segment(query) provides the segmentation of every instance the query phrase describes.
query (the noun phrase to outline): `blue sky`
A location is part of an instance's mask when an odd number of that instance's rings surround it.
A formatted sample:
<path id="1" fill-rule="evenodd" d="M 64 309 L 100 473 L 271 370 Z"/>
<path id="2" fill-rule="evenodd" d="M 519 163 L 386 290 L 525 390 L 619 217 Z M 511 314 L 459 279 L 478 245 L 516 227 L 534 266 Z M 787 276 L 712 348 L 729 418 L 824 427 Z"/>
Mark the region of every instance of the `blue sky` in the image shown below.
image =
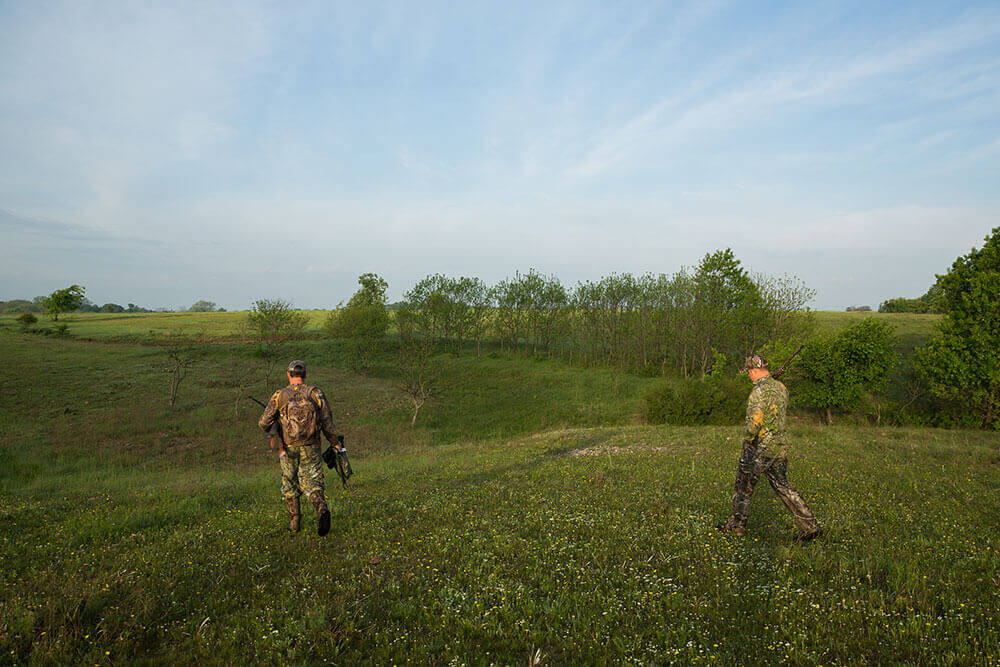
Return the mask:
<path id="1" fill-rule="evenodd" d="M 0 2 L 0 231 L 0 299 L 29 297 L 79 282 L 93 301 L 181 307 L 203 298 L 240 310 L 257 298 L 287 298 L 300 307 L 330 307 L 354 293 L 357 275 L 373 270 L 388 279 L 393 300 L 426 274 L 475 275 L 490 283 L 531 267 L 571 284 L 615 271 L 672 273 L 725 246 L 756 272 L 796 275 L 817 291 L 813 308 L 836 309 L 918 294 L 1000 222 L 1000 7 L 995 3 L 745 3 L 741 2 L 261 3 Z"/>

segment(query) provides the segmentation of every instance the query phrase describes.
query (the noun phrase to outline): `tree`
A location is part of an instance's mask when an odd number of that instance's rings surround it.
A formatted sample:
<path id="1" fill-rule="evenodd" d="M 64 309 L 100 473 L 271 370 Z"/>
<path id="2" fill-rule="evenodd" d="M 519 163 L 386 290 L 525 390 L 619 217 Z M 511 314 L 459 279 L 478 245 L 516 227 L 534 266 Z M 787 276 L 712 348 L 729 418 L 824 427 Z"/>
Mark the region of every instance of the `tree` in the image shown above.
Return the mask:
<path id="1" fill-rule="evenodd" d="M 413 403 L 413 413 L 410 426 L 415 426 L 420 409 L 429 401 L 439 396 L 445 387 L 445 373 L 451 366 L 450 359 L 435 354 L 434 341 L 428 337 L 403 339 L 399 348 L 398 364 L 399 380 L 398 385 L 402 393 Z"/>
<path id="2" fill-rule="evenodd" d="M 199 300 L 192 305 L 188 310 L 190 312 L 215 312 L 217 309 L 217 303 L 205 300 Z"/>
<path id="3" fill-rule="evenodd" d="M 941 288 L 945 314 L 938 326 L 937 334 L 927 345 L 917 350 L 916 361 L 918 369 L 933 396 L 973 409 L 984 428 L 1000 428 L 1000 306 L 1000 226 L 986 237 L 983 247 L 957 259 L 947 274 L 937 277 Z"/>
<path id="4" fill-rule="evenodd" d="M 359 277 L 358 282 L 361 287 L 352 297 L 346 306 L 331 312 L 324 325 L 324 331 L 332 338 L 345 339 L 350 342 L 354 356 L 361 369 L 367 368 L 371 357 L 378 349 L 384 340 L 389 326 L 389 317 L 386 308 L 386 295 L 388 283 L 375 273 L 366 273 Z"/>
<path id="5" fill-rule="evenodd" d="M 798 403 L 824 411 L 827 424 L 832 423 L 833 408 L 845 410 L 857 408 L 866 395 L 874 395 L 884 390 L 889 371 L 896 362 L 895 344 L 896 338 L 891 327 L 887 323 L 868 318 L 849 327 L 834 337 L 815 339 L 804 347 L 797 369 L 797 376 L 800 380 L 793 395 Z"/>
<path id="6" fill-rule="evenodd" d="M 43 304 L 49 313 L 53 315 L 53 320 L 57 322 L 59 313 L 68 312 L 77 309 L 83 303 L 85 288 L 75 284 L 67 288 L 55 291 L 43 300 Z"/>
<path id="7" fill-rule="evenodd" d="M 187 375 L 190 368 L 197 363 L 201 356 L 199 348 L 189 339 L 178 333 L 167 338 L 161 345 L 166 357 L 165 366 L 170 375 L 169 403 L 172 409 L 175 405 L 176 399 L 180 385 Z"/>
<path id="8" fill-rule="evenodd" d="M 258 353 L 265 362 L 265 383 L 269 383 L 270 377 L 277 359 L 285 353 L 287 341 L 299 337 L 303 334 L 308 321 L 305 315 L 294 310 L 289 302 L 278 299 L 262 299 L 255 301 L 245 321 L 245 328 L 248 334 L 258 344 Z"/>
<path id="9" fill-rule="evenodd" d="M 758 331 L 752 325 L 760 319 L 755 316 L 763 309 L 760 290 L 729 248 L 706 255 L 700 262 L 693 276 L 694 288 L 694 327 L 692 370 L 696 367 L 702 377 L 709 372 L 714 355 L 717 350 L 732 359 L 746 356 L 754 350 L 761 341 L 757 340 Z"/>

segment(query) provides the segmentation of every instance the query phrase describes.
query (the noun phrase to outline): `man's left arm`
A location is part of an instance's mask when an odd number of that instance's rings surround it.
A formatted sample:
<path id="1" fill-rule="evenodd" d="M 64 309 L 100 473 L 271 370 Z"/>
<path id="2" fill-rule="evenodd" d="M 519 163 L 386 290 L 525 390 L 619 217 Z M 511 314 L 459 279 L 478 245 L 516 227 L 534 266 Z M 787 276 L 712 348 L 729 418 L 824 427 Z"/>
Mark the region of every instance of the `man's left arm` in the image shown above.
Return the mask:
<path id="1" fill-rule="evenodd" d="M 313 399 L 317 406 L 318 412 L 318 420 L 320 428 L 327 439 L 335 448 L 340 449 L 336 434 L 334 430 L 334 426 L 331 409 L 327 400 L 322 390 L 318 388 L 314 388 L 312 393 Z"/>

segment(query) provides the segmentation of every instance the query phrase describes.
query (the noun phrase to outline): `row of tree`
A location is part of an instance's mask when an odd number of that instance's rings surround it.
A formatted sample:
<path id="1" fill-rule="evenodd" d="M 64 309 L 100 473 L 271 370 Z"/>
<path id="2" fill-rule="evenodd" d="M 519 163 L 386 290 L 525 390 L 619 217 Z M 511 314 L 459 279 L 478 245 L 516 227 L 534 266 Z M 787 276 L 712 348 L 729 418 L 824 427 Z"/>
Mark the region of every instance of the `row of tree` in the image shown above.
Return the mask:
<path id="1" fill-rule="evenodd" d="M 900 411 L 922 399 L 930 413 L 945 412 L 955 416 L 950 423 L 977 423 L 991 429 L 1000 424 L 1000 227 L 987 237 L 983 247 L 957 259 L 948 273 L 941 276 L 921 301 L 944 314 L 936 335 L 899 369 L 897 365 L 896 339 L 890 326 L 869 319 L 833 336 L 817 337 L 806 307 L 814 293 L 796 279 L 748 274 L 729 249 L 706 255 L 693 270 L 684 269 L 672 275 L 615 274 L 567 288 L 557 278 L 529 270 L 490 286 L 477 278 L 430 275 L 417 283 L 394 310 L 400 339 L 446 346 L 459 355 L 471 348 L 479 354 L 484 343 L 491 343 L 505 353 L 554 357 L 585 365 L 609 365 L 616 370 L 704 379 L 723 364 L 730 368 L 752 352 L 762 351 L 782 360 L 791 350 L 793 341 L 808 341 L 792 377 L 800 382 L 799 404 L 821 410 L 829 420 L 834 409 L 850 409 L 868 400 L 879 420 L 890 371 L 907 386 L 896 387 Z M 385 338 L 390 322 L 385 303 L 386 282 L 373 273 L 360 277 L 361 288 L 347 305 L 332 312 L 326 324 L 327 335 L 351 341 L 363 366 Z"/>
<path id="2" fill-rule="evenodd" d="M 792 277 L 775 278 L 748 273 L 729 249 L 706 255 L 693 270 L 683 269 L 672 275 L 618 273 L 567 288 L 555 276 L 545 276 L 533 270 L 513 276 L 491 286 L 477 278 L 430 275 L 415 284 L 394 313 L 400 338 L 429 340 L 449 347 L 459 356 L 471 347 L 479 355 L 485 343 L 493 343 L 504 353 L 557 358 L 584 365 L 609 365 L 622 371 L 664 374 L 671 370 L 685 377 L 707 375 L 717 352 L 735 362 L 772 341 L 800 338 L 807 332 L 811 322 L 803 313 L 814 292 Z M 325 328 L 329 336 L 352 340 L 362 358 L 370 355 L 389 328 L 385 299 L 387 283 L 372 273 L 360 277 L 361 288 L 346 305 L 332 312 Z"/>

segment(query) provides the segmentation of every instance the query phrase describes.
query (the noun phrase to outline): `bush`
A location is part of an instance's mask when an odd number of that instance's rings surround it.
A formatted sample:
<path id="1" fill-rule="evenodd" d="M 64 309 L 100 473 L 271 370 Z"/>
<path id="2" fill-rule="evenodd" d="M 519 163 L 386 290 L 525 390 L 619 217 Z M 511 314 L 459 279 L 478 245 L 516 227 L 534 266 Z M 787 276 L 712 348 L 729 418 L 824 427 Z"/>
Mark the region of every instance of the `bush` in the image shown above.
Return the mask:
<path id="1" fill-rule="evenodd" d="M 798 404 L 824 411 L 827 423 L 832 423 L 832 409 L 849 410 L 861 407 L 866 396 L 882 392 L 886 386 L 888 373 L 896 361 L 896 338 L 891 327 L 886 323 L 869 318 L 847 328 L 834 337 L 815 339 L 805 346 L 797 370 L 798 381 L 792 395 Z"/>
<path id="2" fill-rule="evenodd" d="M 330 313 L 324 325 L 324 332 L 330 338 L 350 341 L 355 364 L 358 369 L 367 368 L 374 353 L 378 350 L 386 335 L 389 325 L 389 316 L 385 306 L 385 295 L 388 285 L 386 281 L 374 274 L 368 273 L 359 277 L 360 290 L 355 293 L 347 305 Z"/>
<path id="3" fill-rule="evenodd" d="M 986 239 L 983 247 L 957 259 L 948 273 L 938 279 L 947 313 L 939 324 L 937 335 L 916 353 L 916 366 L 932 395 L 946 402 L 953 408 L 976 415 L 981 428 L 1000 428 L 1000 307 L 1000 232 L 999 226 Z"/>
<path id="4" fill-rule="evenodd" d="M 745 377 L 723 377 L 716 373 L 701 379 L 694 379 L 677 382 L 666 381 L 652 386 L 645 396 L 645 418 L 648 423 L 690 426 L 712 424 L 716 425 L 737 424 L 742 420 L 750 385 Z"/>
<path id="5" fill-rule="evenodd" d="M 15 319 L 22 327 L 26 329 L 32 325 L 37 324 L 38 319 L 35 315 L 29 312 L 24 312 Z"/>

